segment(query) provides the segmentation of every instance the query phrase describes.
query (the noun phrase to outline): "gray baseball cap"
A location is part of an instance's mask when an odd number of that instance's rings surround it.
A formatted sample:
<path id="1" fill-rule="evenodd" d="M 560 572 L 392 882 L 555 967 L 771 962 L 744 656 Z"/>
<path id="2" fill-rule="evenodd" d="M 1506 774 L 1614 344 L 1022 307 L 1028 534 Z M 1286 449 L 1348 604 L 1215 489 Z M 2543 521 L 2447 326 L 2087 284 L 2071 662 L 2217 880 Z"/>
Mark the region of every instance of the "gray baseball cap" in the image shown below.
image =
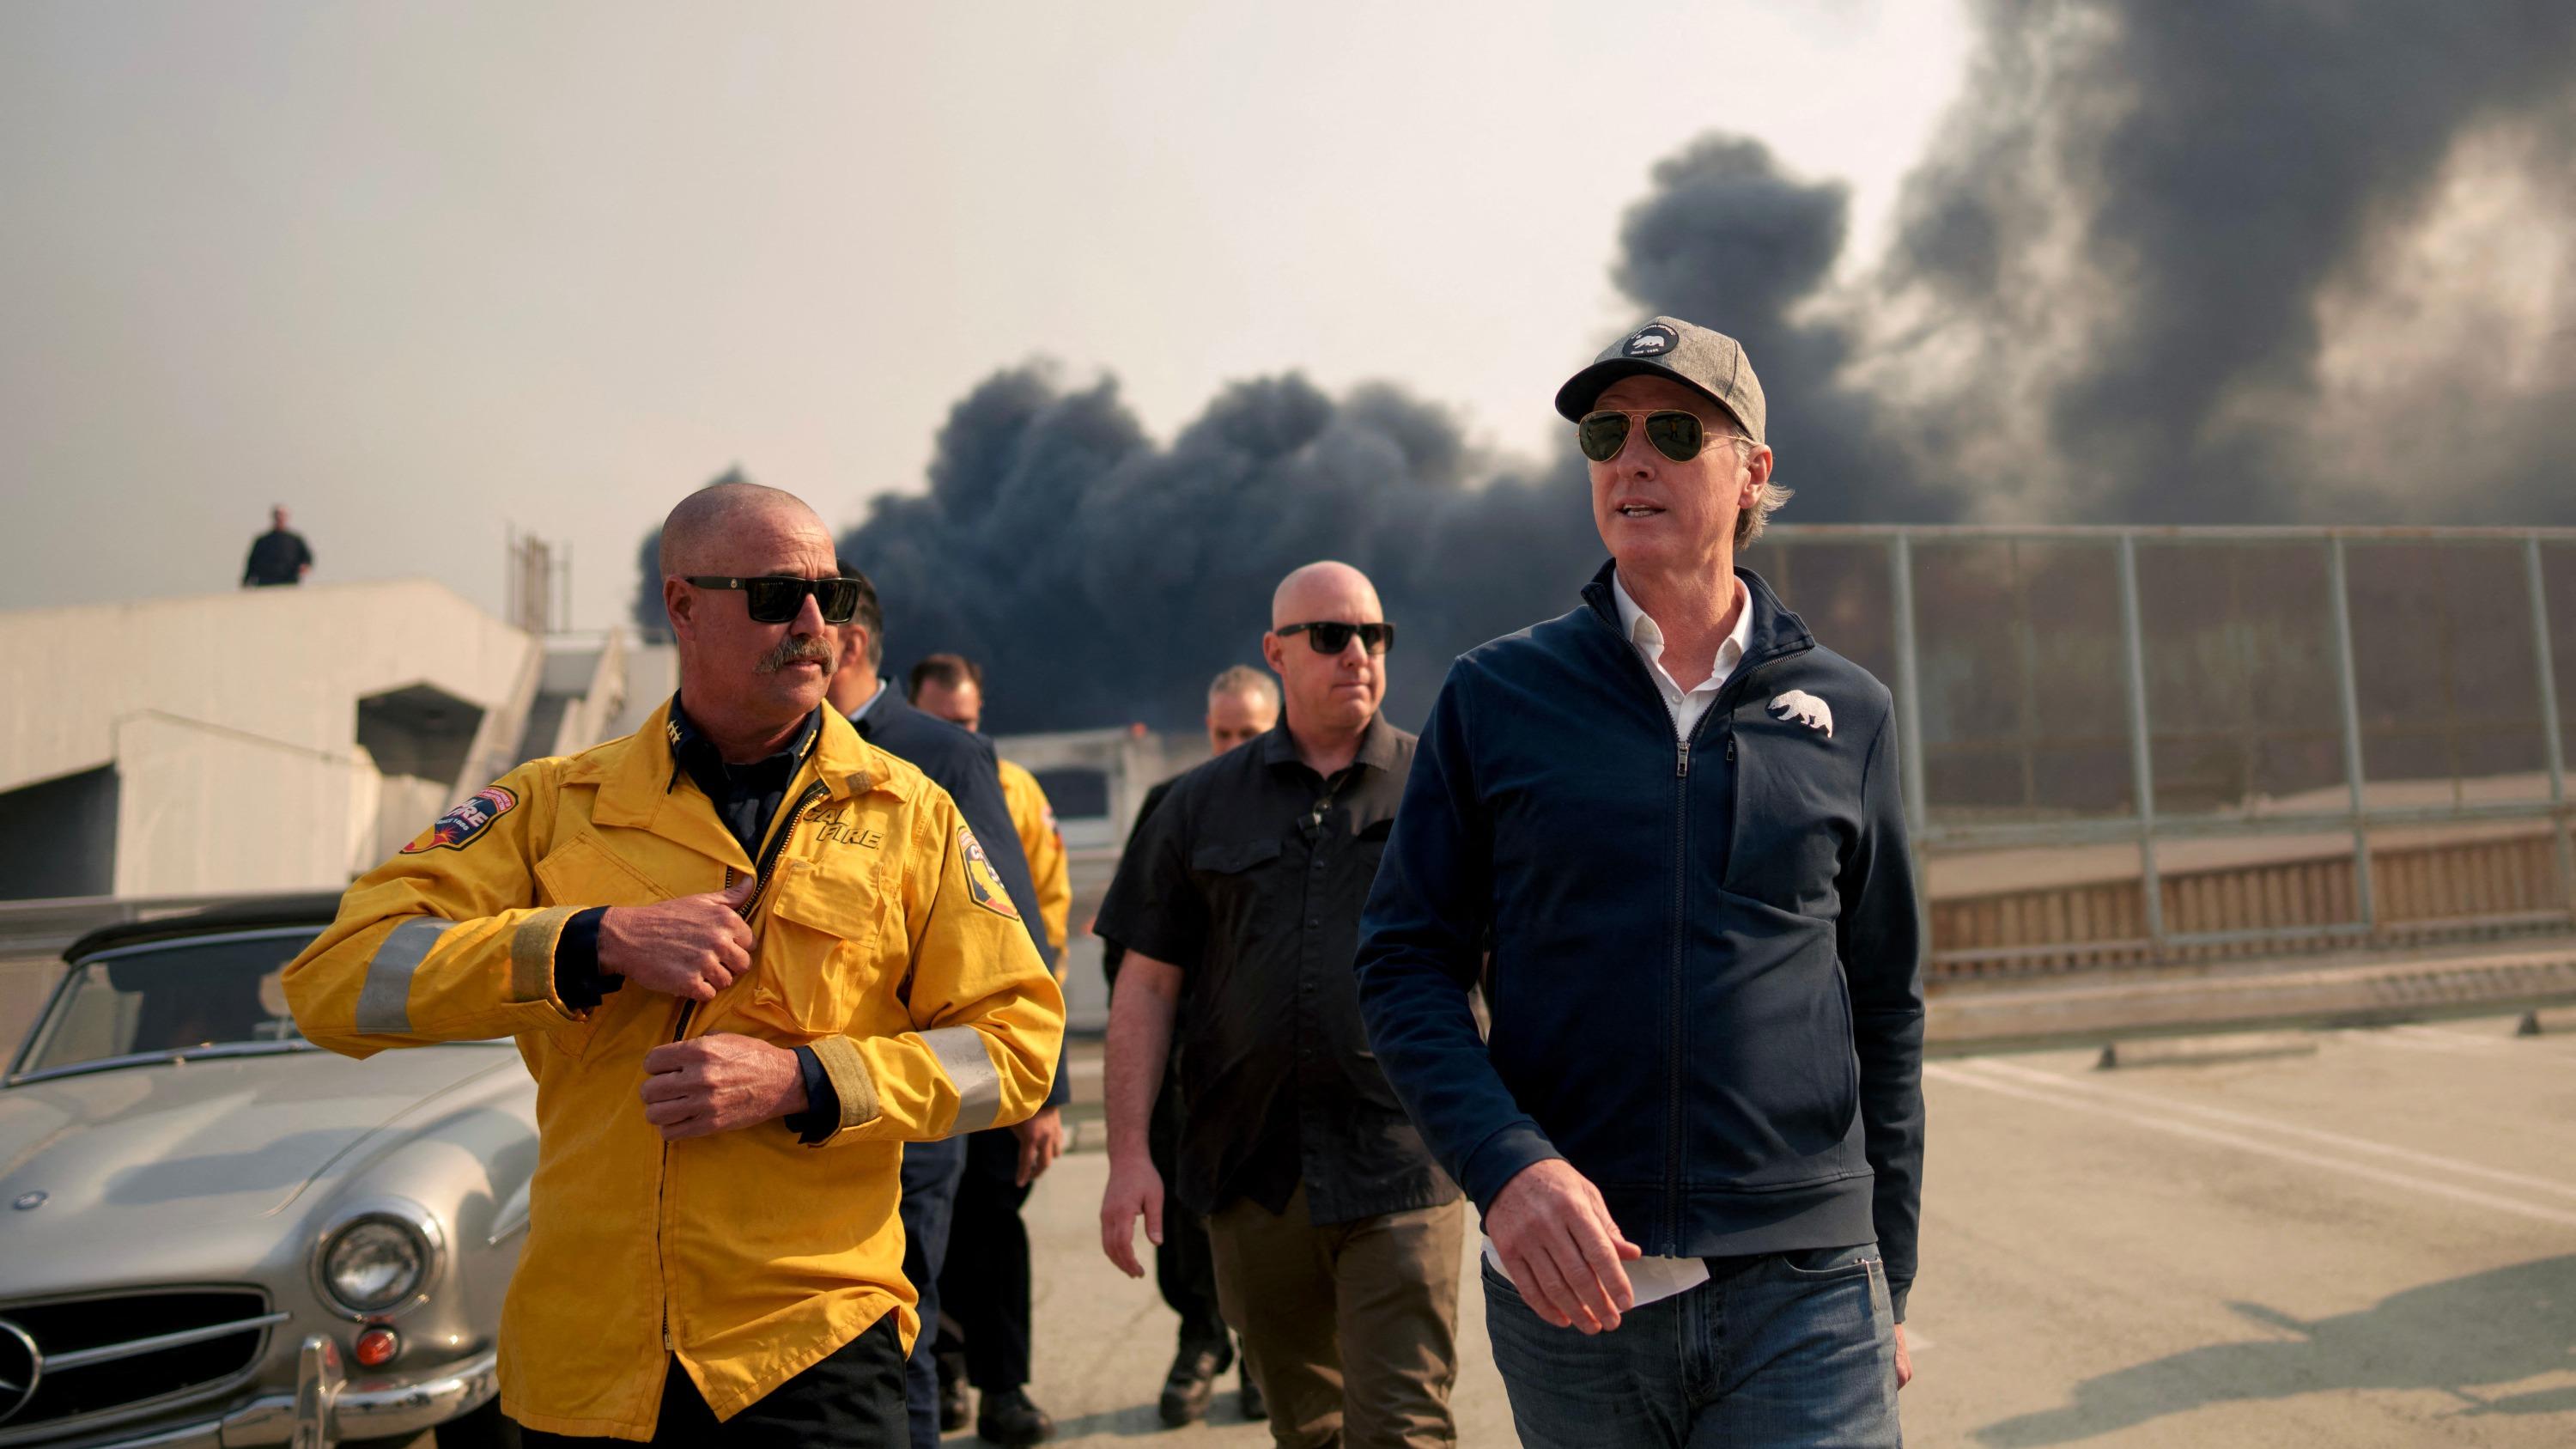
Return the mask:
<path id="1" fill-rule="evenodd" d="M 1556 394 L 1555 409 L 1570 421 L 1577 421 L 1594 408 L 1600 393 L 1621 378 L 1640 375 L 1668 376 L 1705 395 L 1732 415 L 1756 444 L 1763 443 L 1766 409 L 1763 391 L 1742 345 L 1731 337 L 1671 316 L 1657 316 L 1604 349 L 1594 362 L 1571 377 Z"/>

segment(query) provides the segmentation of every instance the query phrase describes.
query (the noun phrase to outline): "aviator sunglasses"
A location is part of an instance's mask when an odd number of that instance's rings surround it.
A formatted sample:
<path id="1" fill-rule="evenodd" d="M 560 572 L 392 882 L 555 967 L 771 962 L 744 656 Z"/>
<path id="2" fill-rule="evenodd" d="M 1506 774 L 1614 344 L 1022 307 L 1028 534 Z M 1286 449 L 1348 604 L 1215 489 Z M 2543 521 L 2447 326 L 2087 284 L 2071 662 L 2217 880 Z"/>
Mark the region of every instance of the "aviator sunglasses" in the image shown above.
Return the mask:
<path id="1" fill-rule="evenodd" d="M 1699 416 L 1681 409 L 1650 410 L 1597 410 L 1586 415 L 1577 423 L 1578 445 L 1585 456 L 1595 462 L 1609 462 L 1622 451 L 1635 420 L 1642 418 L 1646 439 L 1668 459 L 1683 463 L 1698 457 L 1710 441 L 1736 438 L 1734 433 L 1709 434 Z"/>
<path id="2" fill-rule="evenodd" d="M 1395 625 L 1387 623 L 1305 622 L 1280 626 L 1272 632 L 1282 636 L 1304 633 L 1311 647 L 1318 653 L 1332 655 L 1341 653 L 1355 636 L 1361 640 L 1367 653 L 1374 655 L 1384 653 L 1391 648 L 1395 635 Z"/>
<path id="3" fill-rule="evenodd" d="M 859 580 L 834 577 L 810 580 L 797 577 L 773 576 L 746 578 L 715 576 L 683 576 L 684 582 L 703 588 L 744 592 L 750 620 L 770 624 L 793 622 L 809 592 L 816 600 L 825 624 L 847 624 L 855 615 L 859 597 Z"/>

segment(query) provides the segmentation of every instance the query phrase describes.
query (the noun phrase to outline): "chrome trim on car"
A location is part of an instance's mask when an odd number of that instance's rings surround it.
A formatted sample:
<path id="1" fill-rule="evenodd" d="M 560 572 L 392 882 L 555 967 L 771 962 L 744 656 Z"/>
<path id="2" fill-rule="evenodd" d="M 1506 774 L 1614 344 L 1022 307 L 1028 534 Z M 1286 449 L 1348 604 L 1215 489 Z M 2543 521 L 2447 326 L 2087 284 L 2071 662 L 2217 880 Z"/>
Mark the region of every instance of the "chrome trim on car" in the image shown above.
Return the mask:
<path id="1" fill-rule="evenodd" d="M 45 1357 L 44 1366 L 64 1371 L 263 1329 L 288 1320 L 292 1315 L 282 1311 L 274 1311 L 259 1316 Z"/>
<path id="2" fill-rule="evenodd" d="M 335 1405 L 345 1381 L 335 1344 L 326 1335 L 309 1335 L 300 1343 L 291 1445 L 296 1449 L 327 1449 L 335 1442 Z"/>
<path id="3" fill-rule="evenodd" d="M 67 1306 L 131 1303 L 148 1313 L 171 1297 L 204 1294 L 240 1295 L 259 1305 L 259 1314 L 218 1324 L 213 1335 L 180 1330 L 201 1342 L 254 1333 L 259 1340 L 236 1370 L 225 1375 L 62 1416 L 22 1423 L 15 1418 L 32 1396 L 0 1424 L 0 1445 L 16 1446 L 76 1439 L 92 1449 L 101 1449 L 101 1441 L 84 1437 L 112 1433 L 116 1426 L 158 1420 L 243 1390 L 257 1374 L 268 1353 L 271 1328 L 291 1315 L 269 1309 L 274 1301 L 265 1287 L 249 1284 L 180 1282 L 18 1299 L 0 1307 L 0 1314 L 24 1316 Z M 71 1372 L 185 1343 L 139 1347 L 129 1343 L 41 1356 L 44 1369 Z M 105 1441 L 118 1446 L 186 1441 L 184 1433 L 156 1428 L 135 1439 Z M 35 1334 L 13 1319 L 7 1322 L 32 1343 Z"/>
<path id="4" fill-rule="evenodd" d="M 98 951 L 71 961 L 48 992 L 33 1029 L 29 1031 L 10 1060 L 11 1068 L 2 1086 L 117 1066 L 162 1063 L 178 1059 L 168 1052 L 138 1054 L 35 1071 L 20 1070 L 24 1063 L 34 1060 L 48 1042 L 57 1019 L 56 1005 L 86 965 L 183 946 L 189 947 L 295 936 L 314 937 L 327 927 L 327 921 L 310 925 L 273 927 L 164 938 Z M 249 1043 L 244 1045 L 265 1049 L 293 1049 L 282 1043 Z"/>
<path id="5" fill-rule="evenodd" d="M 331 923 L 325 920 L 309 924 L 259 927 L 254 929 L 161 937 L 152 940 L 101 950 L 82 957 L 71 965 L 78 966 L 163 950 L 178 946 L 188 947 L 294 936 L 315 937 Z"/>
<path id="6" fill-rule="evenodd" d="M 386 1321 L 405 1315 L 428 1301 L 448 1261 L 447 1233 L 437 1215 L 411 1200 L 387 1196 L 355 1199 L 339 1206 L 315 1235 L 307 1257 L 308 1276 L 322 1305 L 344 1318 L 361 1322 Z M 415 1231 L 426 1249 L 422 1274 L 414 1291 L 399 1303 L 381 1309 L 361 1310 L 343 1303 L 333 1292 L 325 1269 L 329 1247 L 344 1230 L 370 1219 L 392 1221 Z"/>
<path id="7" fill-rule="evenodd" d="M 498 1394 L 496 1349 L 487 1349 L 473 1357 L 416 1381 L 348 1380 L 335 1361 L 328 1373 L 316 1365 L 315 1384 L 318 1391 L 333 1372 L 341 1376 L 329 1396 L 329 1435 L 318 1443 L 343 1438 L 401 1438 L 419 1434 L 481 1407 Z M 252 1400 L 217 1422 L 203 1423 L 141 1439 L 115 1441 L 96 1449 L 132 1449 L 219 1434 L 226 1445 L 291 1443 L 300 1430 L 297 1395 L 273 1394 Z M 299 1352 L 299 1375 L 313 1344 L 324 1341 L 317 1335 L 307 1339 Z"/>
<path id="8" fill-rule="evenodd" d="M 498 1393 L 497 1350 L 489 1350 L 455 1367 L 416 1382 L 383 1384 L 360 1380 L 343 1385 L 335 1404 L 336 1431 L 349 1437 L 388 1438 L 418 1433 L 479 1407 Z"/>
<path id="9" fill-rule="evenodd" d="M 24 1375 L 23 1383 L 0 1377 L 0 1423 L 5 1423 L 32 1402 L 41 1384 L 45 1362 L 42 1350 L 33 1337 L 15 1323 L 0 1319 L 0 1329 L 14 1344 L 8 1345 L 24 1356 L 25 1366 L 14 1371 Z"/>
<path id="10" fill-rule="evenodd" d="M 520 1185 L 497 1209 L 485 1241 L 486 1247 L 496 1247 L 509 1238 L 527 1230 L 531 1222 L 533 1178 Z"/>
<path id="11" fill-rule="evenodd" d="M 357 1323 L 385 1323 L 430 1302 L 430 1290 L 438 1286 L 438 1275 L 448 1267 L 448 1230 L 438 1222 L 438 1214 L 403 1196 L 360 1196 L 333 1209 L 304 1259 L 304 1272 L 327 1309 Z M 373 1217 L 406 1226 L 419 1235 L 427 1259 L 420 1267 L 420 1287 L 392 1307 L 351 1307 L 330 1291 L 330 1275 L 324 1270 L 332 1239 Z"/>
<path id="12" fill-rule="evenodd" d="M 174 1065 L 195 1060 L 254 1057 L 315 1052 L 323 1049 L 301 1038 L 267 1043 L 227 1043 L 93 1059 L 9 1076 L 5 1085 L 16 1086 L 137 1066 Z"/>

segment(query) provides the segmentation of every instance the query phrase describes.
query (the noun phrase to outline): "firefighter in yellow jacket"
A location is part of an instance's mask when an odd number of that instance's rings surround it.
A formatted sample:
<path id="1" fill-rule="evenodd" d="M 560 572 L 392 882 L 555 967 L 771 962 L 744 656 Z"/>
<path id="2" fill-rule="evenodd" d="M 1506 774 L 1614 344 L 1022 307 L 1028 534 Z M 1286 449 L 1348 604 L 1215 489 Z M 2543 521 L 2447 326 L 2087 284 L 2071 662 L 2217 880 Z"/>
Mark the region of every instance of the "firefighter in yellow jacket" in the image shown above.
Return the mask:
<path id="1" fill-rule="evenodd" d="M 997 758 L 996 765 L 1002 792 L 1030 870 L 1039 920 L 1057 957 L 1059 980 L 1064 976 L 1071 898 L 1068 856 L 1055 813 L 1034 774 L 1009 760 Z M 975 662 L 953 653 L 930 654 L 912 668 L 908 680 L 908 699 L 916 708 L 975 733 L 980 733 L 982 669 Z"/>
<path id="2" fill-rule="evenodd" d="M 538 1086 L 539 1153 L 527 1240 L 506 1303 L 499 1347 L 502 1405 L 532 1446 L 588 1438 L 679 1444 L 904 1445 L 903 1357 L 917 1329 L 897 1213 L 901 1145 L 1022 1120 L 1045 1099 L 1062 1034 L 1063 1004 L 1005 892 L 949 797 L 910 766 L 870 746 L 821 701 L 852 592 L 839 588 L 829 533 L 799 500 L 755 484 L 722 484 L 691 495 L 665 522 L 661 559 L 682 687 L 637 733 L 580 755 L 527 763 L 451 812 L 346 893 L 337 920 L 285 974 L 296 1019 L 310 1040 L 353 1056 L 436 1041 L 513 1035 Z"/>
<path id="3" fill-rule="evenodd" d="M 1059 981 L 1064 977 L 1071 897 L 1068 855 L 1054 810 L 1033 774 L 1010 760 L 998 759 L 997 768 L 1005 799 L 1031 870 L 1041 922 L 1059 961 Z"/>

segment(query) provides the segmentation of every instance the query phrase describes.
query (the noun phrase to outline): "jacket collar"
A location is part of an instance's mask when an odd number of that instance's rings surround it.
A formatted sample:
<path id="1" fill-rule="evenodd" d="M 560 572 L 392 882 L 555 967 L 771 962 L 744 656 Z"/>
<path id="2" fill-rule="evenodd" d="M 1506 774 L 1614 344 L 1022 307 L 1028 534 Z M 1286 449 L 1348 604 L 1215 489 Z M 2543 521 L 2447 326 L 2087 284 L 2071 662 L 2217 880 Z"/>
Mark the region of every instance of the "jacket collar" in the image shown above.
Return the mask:
<path id="1" fill-rule="evenodd" d="M 1385 772 L 1393 769 L 1397 762 L 1397 743 L 1393 728 L 1386 723 L 1381 712 L 1372 715 L 1364 729 L 1353 762 Z M 1264 766 L 1305 765 L 1282 712 L 1282 720 L 1256 741 Z"/>
<path id="2" fill-rule="evenodd" d="M 565 776 L 566 783 L 597 783 L 591 819 L 598 825 L 640 828 L 742 870 L 749 864 L 701 790 L 672 788 L 675 769 L 672 718 L 677 696 L 665 701 L 633 735 L 579 757 Z M 818 780 L 836 803 L 879 788 L 900 795 L 889 758 L 866 743 L 836 711 L 824 708 L 801 767 L 790 783 L 791 796 Z"/>
<path id="3" fill-rule="evenodd" d="M 1798 615 L 1786 609 L 1767 583 L 1751 569 L 1739 565 L 1732 571 L 1746 588 L 1751 630 L 1739 670 L 1757 663 L 1813 648 L 1816 642 Z M 1621 623 L 1611 583 L 1616 567 L 1615 560 L 1605 562 L 1581 593 L 1588 608 L 1625 645 L 1628 633 Z"/>
<path id="4" fill-rule="evenodd" d="M 860 738 L 873 741 L 892 723 L 902 717 L 920 713 L 887 681 L 881 680 L 879 689 L 870 699 L 857 719 L 849 721 Z"/>
<path id="5" fill-rule="evenodd" d="M 721 769 L 723 763 L 714 746 L 687 714 L 683 700 L 676 693 L 667 705 L 665 732 L 674 763 L 665 791 L 675 788 L 684 773 L 699 782 L 703 791 L 709 768 Z M 817 741 L 822 717 L 831 711 L 819 705 L 790 742 L 774 755 L 792 755 L 800 766 Z"/>

